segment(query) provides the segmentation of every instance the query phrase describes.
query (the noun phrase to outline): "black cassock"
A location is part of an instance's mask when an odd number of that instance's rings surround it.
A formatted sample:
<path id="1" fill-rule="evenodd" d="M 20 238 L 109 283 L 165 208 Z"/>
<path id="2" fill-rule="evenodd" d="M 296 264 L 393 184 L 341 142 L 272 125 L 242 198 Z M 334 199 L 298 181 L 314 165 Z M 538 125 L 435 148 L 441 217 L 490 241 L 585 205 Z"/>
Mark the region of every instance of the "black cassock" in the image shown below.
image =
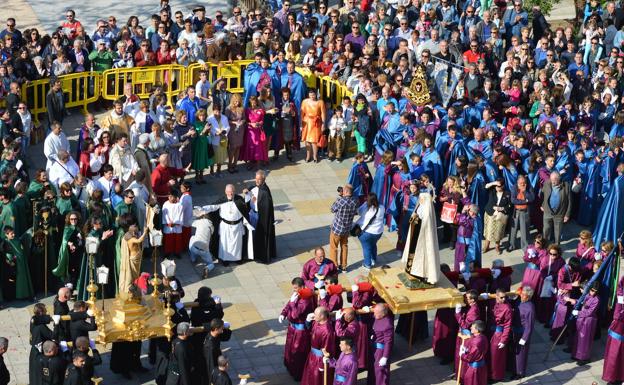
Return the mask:
<path id="1" fill-rule="evenodd" d="M 10 381 L 10 373 L 8 370 L 4 361 L 4 357 L 0 356 L 0 385 L 7 385 Z"/>
<path id="2" fill-rule="evenodd" d="M 258 218 L 253 235 L 254 260 L 267 264 L 270 263 L 271 259 L 276 257 L 276 251 L 274 206 L 270 189 L 264 182 L 261 186 L 252 186 L 247 190 L 251 191 L 256 188 L 258 197 L 256 202 L 257 208 Z"/>
<path id="3" fill-rule="evenodd" d="M 225 328 L 222 334 L 214 338 L 209 332 L 206 337 L 203 347 L 204 356 L 206 363 L 206 374 L 211 373 L 218 368 L 217 363 L 218 358 L 222 353 L 220 346 L 221 341 L 227 341 L 231 338 L 232 332 L 229 328 Z M 204 327 L 207 331 L 211 327 L 206 323 Z"/>
<path id="4" fill-rule="evenodd" d="M 58 355 L 49 357 L 41 353 L 38 353 L 34 363 L 31 363 L 36 370 L 35 381 L 29 385 L 62 385 L 64 381 L 66 366 L 67 368 L 67 362 Z"/>
<path id="5" fill-rule="evenodd" d="M 39 383 L 41 376 L 38 367 L 38 357 L 40 353 L 37 347 L 41 347 L 44 342 L 50 340 L 58 340 L 59 326 L 54 327 L 54 330 L 50 330 L 47 325 L 52 323 L 52 318 L 48 315 L 42 315 L 40 316 L 32 316 L 30 324 L 30 337 L 31 349 L 29 357 L 29 384 L 35 385 Z"/>
<path id="6" fill-rule="evenodd" d="M 192 362 L 193 352 L 192 346 L 188 340 L 175 339 L 173 343 L 173 349 L 169 368 L 169 372 L 166 384 L 169 385 L 190 385 L 194 383 Z"/>
<path id="7" fill-rule="evenodd" d="M 214 385 L 232 385 L 232 382 L 227 372 L 219 370 L 217 367 L 212 373 L 211 378 L 210 376 L 211 384 Z"/>
<path id="8" fill-rule="evenodd" d="M 67 367 L 67 368 L 63 385 L 88 385 L 83 382 L 83 380 L 81 370 L 80 368 L 75 367 L 73 363 Z"/>

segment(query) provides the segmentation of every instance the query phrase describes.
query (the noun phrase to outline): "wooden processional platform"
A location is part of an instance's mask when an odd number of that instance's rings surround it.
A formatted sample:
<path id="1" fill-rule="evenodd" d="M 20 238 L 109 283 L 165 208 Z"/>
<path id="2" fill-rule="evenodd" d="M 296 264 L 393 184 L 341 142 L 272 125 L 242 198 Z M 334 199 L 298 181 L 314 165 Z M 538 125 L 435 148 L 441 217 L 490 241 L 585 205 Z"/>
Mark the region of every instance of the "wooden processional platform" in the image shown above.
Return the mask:
<path id="1" fill-rule="evenodd" d="M 406 314 L 418 311 L 423 311 L 432 310 L 440 308 L 454 308 L 456 304 L 464 304 L 463 293 L 453 286 L 452 284 L 444 274 L 440 274 L 440 279 L 435 288 L 419 289 L 409 289 L 404 286 L 397 276 L 405 270 L 390 267 L 392 268 L 375 268 L 370 270 L 368 278 L 379 294 L 389 306 L 391 310 L 394 314 Z"/>

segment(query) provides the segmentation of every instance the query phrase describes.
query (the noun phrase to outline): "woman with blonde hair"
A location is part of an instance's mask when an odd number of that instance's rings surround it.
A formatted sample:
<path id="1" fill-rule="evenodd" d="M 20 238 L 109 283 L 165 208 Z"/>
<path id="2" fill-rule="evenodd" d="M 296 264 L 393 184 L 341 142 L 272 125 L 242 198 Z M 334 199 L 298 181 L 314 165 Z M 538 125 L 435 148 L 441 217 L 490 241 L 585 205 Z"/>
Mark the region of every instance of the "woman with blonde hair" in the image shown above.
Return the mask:
<path id="1" fill-rule="evenodd" d="M 233 94 L 230 100 L 230 104 L 226 109 L 225 114 L 230 124 L 230 129 L 228 133 L 228 172 L 232 173 L 239 172 L 236 168 L 245 133 L 245 119 L 242 98 L 241 94 Z"/>
<path id="2" fill-rule="evenodd" d="M 579 241 L 577 245 L 576 252 L 576 256 L 580 261 L 582 267 L 590 271 L 592 270 L 595 259 L 595 252 L 596 252 L 593 240 L 591 231 L 587 230 L 582 230 L 579 234 Z"/>

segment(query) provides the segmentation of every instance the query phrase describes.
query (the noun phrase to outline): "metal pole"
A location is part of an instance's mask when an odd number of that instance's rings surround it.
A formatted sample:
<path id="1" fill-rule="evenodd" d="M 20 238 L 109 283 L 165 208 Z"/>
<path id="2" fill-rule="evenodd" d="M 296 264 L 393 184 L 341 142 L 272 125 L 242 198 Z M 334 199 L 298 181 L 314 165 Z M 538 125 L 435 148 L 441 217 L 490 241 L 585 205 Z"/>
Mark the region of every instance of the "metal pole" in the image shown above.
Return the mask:
<path id="1" fill-rule="evenodd" d="M 44 285 L 45 295 L 47 298 L 48 292 L 48 240 L 48 231 L 46 228 L 44 231 L 45 238 L 44 243 Z"/>

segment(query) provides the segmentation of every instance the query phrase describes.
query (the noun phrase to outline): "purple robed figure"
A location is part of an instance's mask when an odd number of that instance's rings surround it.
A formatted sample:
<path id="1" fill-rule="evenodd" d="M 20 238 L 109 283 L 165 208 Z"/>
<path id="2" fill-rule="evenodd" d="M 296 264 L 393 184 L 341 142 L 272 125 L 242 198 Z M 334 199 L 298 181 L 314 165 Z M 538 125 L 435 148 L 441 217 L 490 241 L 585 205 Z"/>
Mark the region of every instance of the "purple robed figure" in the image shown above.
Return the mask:
<path id="1" fill-rule="evenodd" d="M 582 277 L 582 273 L 568 264 L 558 271 L 558 275 L 557 286 L 558 292 L 550 334 L 552 339 L 555 340 L 561 333 L 570 315 L 573 305 L 567 300 L 571 298 L 575 299 L 580 297 L 580 290 L 578 290 L 578 285 Z M 573 258 L 570 260 L 574 260 L 577 258 Z M 570 331 L 567 329 L 566 333 Z"/>
<path id="2" fill-rule="evenodd" d="M 323 349 L 330 353 L 330 357 L 335 355 L 335 335 L 333 327 L 328 319 L 325 323 L 312 322 L 310 349 L 305 364 L 301 385 L 323 385 L 324 374 L 323 370 L 324 366 L 323 361 Z M 333 378 L 333 370 L 328 369 L 328 378 Z"/>
<path id="3" fill-rule="evenodd" d="M 487 384 L 488 369 L 485 363 L 485 359 L 488 352 L 488 346 L 489 344 L 486 336 L 482 334 L 479 334 L 467 339 L 464 344 L 466 351 L 466 353 L 462 355 L 461 359 L 463 363 L 462 374 L 463 385 L 483 385 Z"/>
<path id="4" fill-rule="evenodd" d="M 314 307 L 312 294 L 307 298 L 301 295 L 294 301 L 290 301 L 284 308 L 281 313 L 289 322 L 286 339 L 284 354 L 284 363 L 289 373 L 296 381 L 300 381 L 302 377 L 305 361 L 310 349 L 310 332 L 306 327 L 306 316 L 310 313 L 314 311 Z"/>
<path id="5" fill-rule="evenodd" d="M 542 288 L 546 279 L 550 280 L 553 288 L 556 288 L 557 277 L 560 269 L 565 265 L 565 261 L 560 256 L 552 257 L 547 253 L 540 261 L 540 277 L 536 290 L 535 288 L 534 300 L 536 304 L 536 316 L 539 322 L 546 324 L 550 322 L 557 297 L 552 293 L 546 297 L 541 297 Z"/>
<path id="6" fill-rule="evenodd" d="M 544 249 L 535 244 L 531 244 L 527 249 L 524 254 L 523 259 L 526 264 L 522 281 L 522 286 L 530 286 L 535 291 L 540 281 L 540 262 L 543 258 L 548 257 L 548 252 Z"/>
<path id="7" fill-rule="evenodd" d="M 490 346 L 489 352 L 488 369 L 489 379 L 497 381 L 502 381 L 505 377 L 508 347 L 510 341 L 512 320 L 512 316 L 513 312 L 510 304 L 506 302 L 501 303 L 497 303 L 493 306 L 492 315 L 494 331 L 490 340 L 489 346 Z M 505 345 L 501 348 L 498 344 Z"/>
<path id="8" fill-rule="evenodd" d="M 394 337 L 394 316 L 390 313 L 380 319 L 375 319 L 372 329 L 372 346 L 374 359 L 372 363 L 373 367 L 368 373 L 368 385 L 390 385 L 390 356 L 392 349 Z M 385 363 L 382 367 L 379 361 L 385 358 Z"/>
<path id="9" fill-rule="evenodd" d="M 481 319 L 481 312 L 478 304 L 475 299 L 475 301 L 473 304 L 462 308 L 460 312 L 455 314 L 455 317 L 458 324 L 460 333 L 464 335 L 470 335 L 470 328 L 472 324 L 476 321 Z M 460 348 L 462 340 L 458 335 L 456 338 L 456 345 L 455 349 L 456 353 L 455 360 L 455 373 L 457 373 L 459 362 L 459 358 Z M 484 367 L 485 372 L 487 373 L 487 368 Z"/>
<path id="10" fill-rule="evenodd" d="M 345 321 L 344 316 L 341 318 L 336 320 L 335 325 L 335 332 L 336 340 L 338 341 L 342 338 L 346 337 L 351 338 L 354 344 L 353 351 L 355 355 L 356 365 L 358 358 L 357 349 L 355 345 L 358 339 L 360 331 L 360 326 L 358 321 L 355 317 L 352 321 Z"/>
<path id="11" fill-rule="evenodd" d="M 337 360 L 331 358 L 328 363 L 330 367 L 335 368 L 335 373 L 333 383 L 335 385 L 357 385 L 357 374 L 358 370 L 357 359 L 354 353 L 346 354 L 342 352 Z"/>
<path id="12" fill-rule="evenodd" d="M 359 328 L 359 332 L 355 341 L 355 349 L 358 359 L 358 369 L 369 369 L 369 363 L 370 339 L 372 324 L 373 326 L 373 315 L 370 313 L 365 313 L 357 315 L 357 320 Z M 358 311 L 367 306 L 371 308 L 373 298 L 375 293 L 373 289 L 367 290 L 362 290 L 361 288 L 357 291 L 352 292 L 352 305 L 355 310 Z"/>
<path id="13" fill-rule="evenodd" d="M 318 302 L 318 306 L 322 306 L 327 308 L 331 312 L 342 309 L 343 303 L 342 294 L 332 294 L 326 293 L 324 299 L 322 296 Z"/>
<path id="14" fill-rule="evenodd" d="M 304 280 L 305 286 L 313 290 L 316 282 L 318 281 L 317 274 L 325 277 L 335 275 L 337 274 L 337 269 L 335 264 L 331 260 L 327 258 L 323 258 L 322 262 L 318 263 L 314 257 L 304 264 L 303 269 L 300 277 Z"/>
<path id="15" fill-rule="evenodd" d="M 443 363 L 450 363 L 455 355 L 455 342 L 458 330 L 458 325 L 453 308 L 441 308 L 436 311 L 433 328 L 432 343 L 433 352 L 435 356 L 441 358 Z M 444 272 L 445 275 L 454 286 L 457 287 L 459 276 L 458 272 Z"/>
<path id="16" fill-rule="evenodd" d="M 622 276 L 618 284 L 616 294 L 616 303 L 613 315 L 613 320 L 609 327 L 604 356 L 603 371 L 602 380 L 615 383 L 624 381 L 624 350 L 624 276 Z"/>
<path id="17" fill-rule="evenodd" d="M 460 267 L 460 263 L 462 264 L 465 262 L 468 249 L 473 233 L 474 225 L 477 218 L 475 217 L 471 217 L 469 213 L 462 213 L 459 217 L 457 236 L 457 239 L 455 247 L 455 256 L 454 271 L 461 271 Z"/>
<path id="18" fill-rule="evenodd" d="M 515 358 L 515 364 L 516 376 L 524 377 L 527 367 L 530 342 L 534 327 L 535 319 L 535 306 L 529 297 L 525 302 L 520 303 L 514 315 L 513 330 L 514 336 Z"/>
<path id="19" fill-rule="evenodd" d="M 591 348 L 598 322 L 598 314 L 600 299 L 599 295 L 587 295 L 581 309 L 578 312 L 576 323 L 576 332 L 573 336 L 572 357 L 580 361 L 589 361 L 591 354 Z"/>

